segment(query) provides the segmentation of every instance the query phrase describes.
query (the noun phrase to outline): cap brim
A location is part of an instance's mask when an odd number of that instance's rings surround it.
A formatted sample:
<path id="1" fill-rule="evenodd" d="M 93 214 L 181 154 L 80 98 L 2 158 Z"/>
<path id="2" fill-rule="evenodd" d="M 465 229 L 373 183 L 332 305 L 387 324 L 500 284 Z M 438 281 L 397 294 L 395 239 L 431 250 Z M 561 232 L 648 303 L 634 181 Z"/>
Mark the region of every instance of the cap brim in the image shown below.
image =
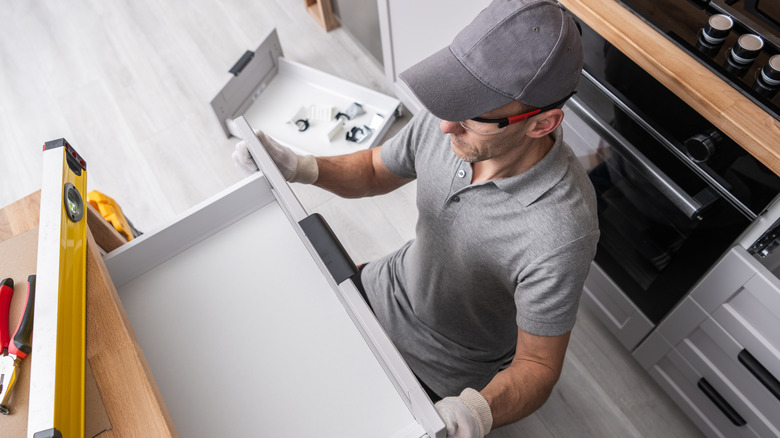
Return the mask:
<path id="1" fill-rule="evenodd" d="M 434 115 L 442 120 L 455 121 L 464 120 L 479 116 L 510 103 L 513 99 L 497 92 L 483 84 L 457 60 L 447 46 L 419 63 L 402 72 L 399 76 L 409 87 L 422 104 Z"/>

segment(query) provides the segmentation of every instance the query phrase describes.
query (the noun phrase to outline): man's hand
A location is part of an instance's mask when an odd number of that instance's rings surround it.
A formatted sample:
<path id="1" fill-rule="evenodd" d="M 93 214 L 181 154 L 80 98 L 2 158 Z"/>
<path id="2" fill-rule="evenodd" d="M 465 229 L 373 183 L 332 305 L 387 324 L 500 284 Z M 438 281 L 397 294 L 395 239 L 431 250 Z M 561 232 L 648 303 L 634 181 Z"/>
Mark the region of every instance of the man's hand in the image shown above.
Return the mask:
<path id="1" fill-rule="evenodd" d="M 487 402 L 481 394 L 475 390 L 467 387 L 458 397 L 447 397 L 435 404 L 436 409 L 446 425 L 448 438 L 482 438 L 491 430 L 492 424 L 492 416 L 490 408 Z"/>
<path id="2" fill-rule="evenodd" d="M 285 179 L 289 182 L 295 182 L 307 184 L 311 184 L 315 182 L 319 175 L 317 162 L 315 157 L 310 155 L 302 156 L 296 154 L 286 147 L 281 145 L 259 130 L 254 133 L 276 164 Z M 242 140 L 236 144 L 232 157 L 235 165 L 248 174 L 253 173 L 259 169 L 250 154 L 246 141 Z"/>

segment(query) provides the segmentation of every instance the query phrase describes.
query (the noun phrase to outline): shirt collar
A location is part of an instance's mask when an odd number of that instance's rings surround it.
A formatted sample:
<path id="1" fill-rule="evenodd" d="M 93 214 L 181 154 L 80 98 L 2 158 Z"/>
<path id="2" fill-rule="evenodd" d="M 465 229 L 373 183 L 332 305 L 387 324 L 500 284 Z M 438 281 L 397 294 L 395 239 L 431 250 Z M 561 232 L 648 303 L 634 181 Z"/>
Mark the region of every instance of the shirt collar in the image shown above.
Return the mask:
<path id="1" fill-rule="evenodd" d="M 534 202 L 562 179 L 568 168 L 568 155 L 562 141 L 562 130 L 560 126 L 550 134 L 554 140 L 554 145 L 544 157 L 530 169 L 517 176 L 495 180 L 492 182 L 501 190 L 512 195 L 526 206 Z"/>

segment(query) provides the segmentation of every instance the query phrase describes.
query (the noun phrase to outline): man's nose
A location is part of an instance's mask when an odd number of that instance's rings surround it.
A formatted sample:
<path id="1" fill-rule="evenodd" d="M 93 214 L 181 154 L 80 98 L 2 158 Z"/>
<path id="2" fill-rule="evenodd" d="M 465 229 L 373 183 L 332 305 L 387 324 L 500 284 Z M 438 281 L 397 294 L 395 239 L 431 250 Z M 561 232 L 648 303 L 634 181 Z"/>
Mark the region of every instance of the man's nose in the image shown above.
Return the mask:
<path id="1" fill-rule="evenodd" d="M 440 128 L 443 133 L 448 134 L 457 134 L 461 133 L 465 130 L 459 122 L 454 122 L 450 121 L 442 120 L 440 124 Z"/>

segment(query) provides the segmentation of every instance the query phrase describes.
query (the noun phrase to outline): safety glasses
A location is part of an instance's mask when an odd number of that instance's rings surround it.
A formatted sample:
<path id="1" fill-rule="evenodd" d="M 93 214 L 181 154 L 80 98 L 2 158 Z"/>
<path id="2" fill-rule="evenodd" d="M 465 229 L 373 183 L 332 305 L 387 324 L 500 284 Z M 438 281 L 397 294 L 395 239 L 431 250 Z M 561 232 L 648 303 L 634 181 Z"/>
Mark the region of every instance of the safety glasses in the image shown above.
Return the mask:
<path id="1" fill-rule="evenodd" d="M 577 92 L 575 90 L 564 98 L 549 105 L 520 114 L 512 116 L 506 118 L 492 119 L 477 117 L 458 122 L 462 127 L 468 131 L 480 135 L 494 135 L 504 131 L 506 127 L 512 124 L 520 122 L 536 115 L 560 106 Z"/>

